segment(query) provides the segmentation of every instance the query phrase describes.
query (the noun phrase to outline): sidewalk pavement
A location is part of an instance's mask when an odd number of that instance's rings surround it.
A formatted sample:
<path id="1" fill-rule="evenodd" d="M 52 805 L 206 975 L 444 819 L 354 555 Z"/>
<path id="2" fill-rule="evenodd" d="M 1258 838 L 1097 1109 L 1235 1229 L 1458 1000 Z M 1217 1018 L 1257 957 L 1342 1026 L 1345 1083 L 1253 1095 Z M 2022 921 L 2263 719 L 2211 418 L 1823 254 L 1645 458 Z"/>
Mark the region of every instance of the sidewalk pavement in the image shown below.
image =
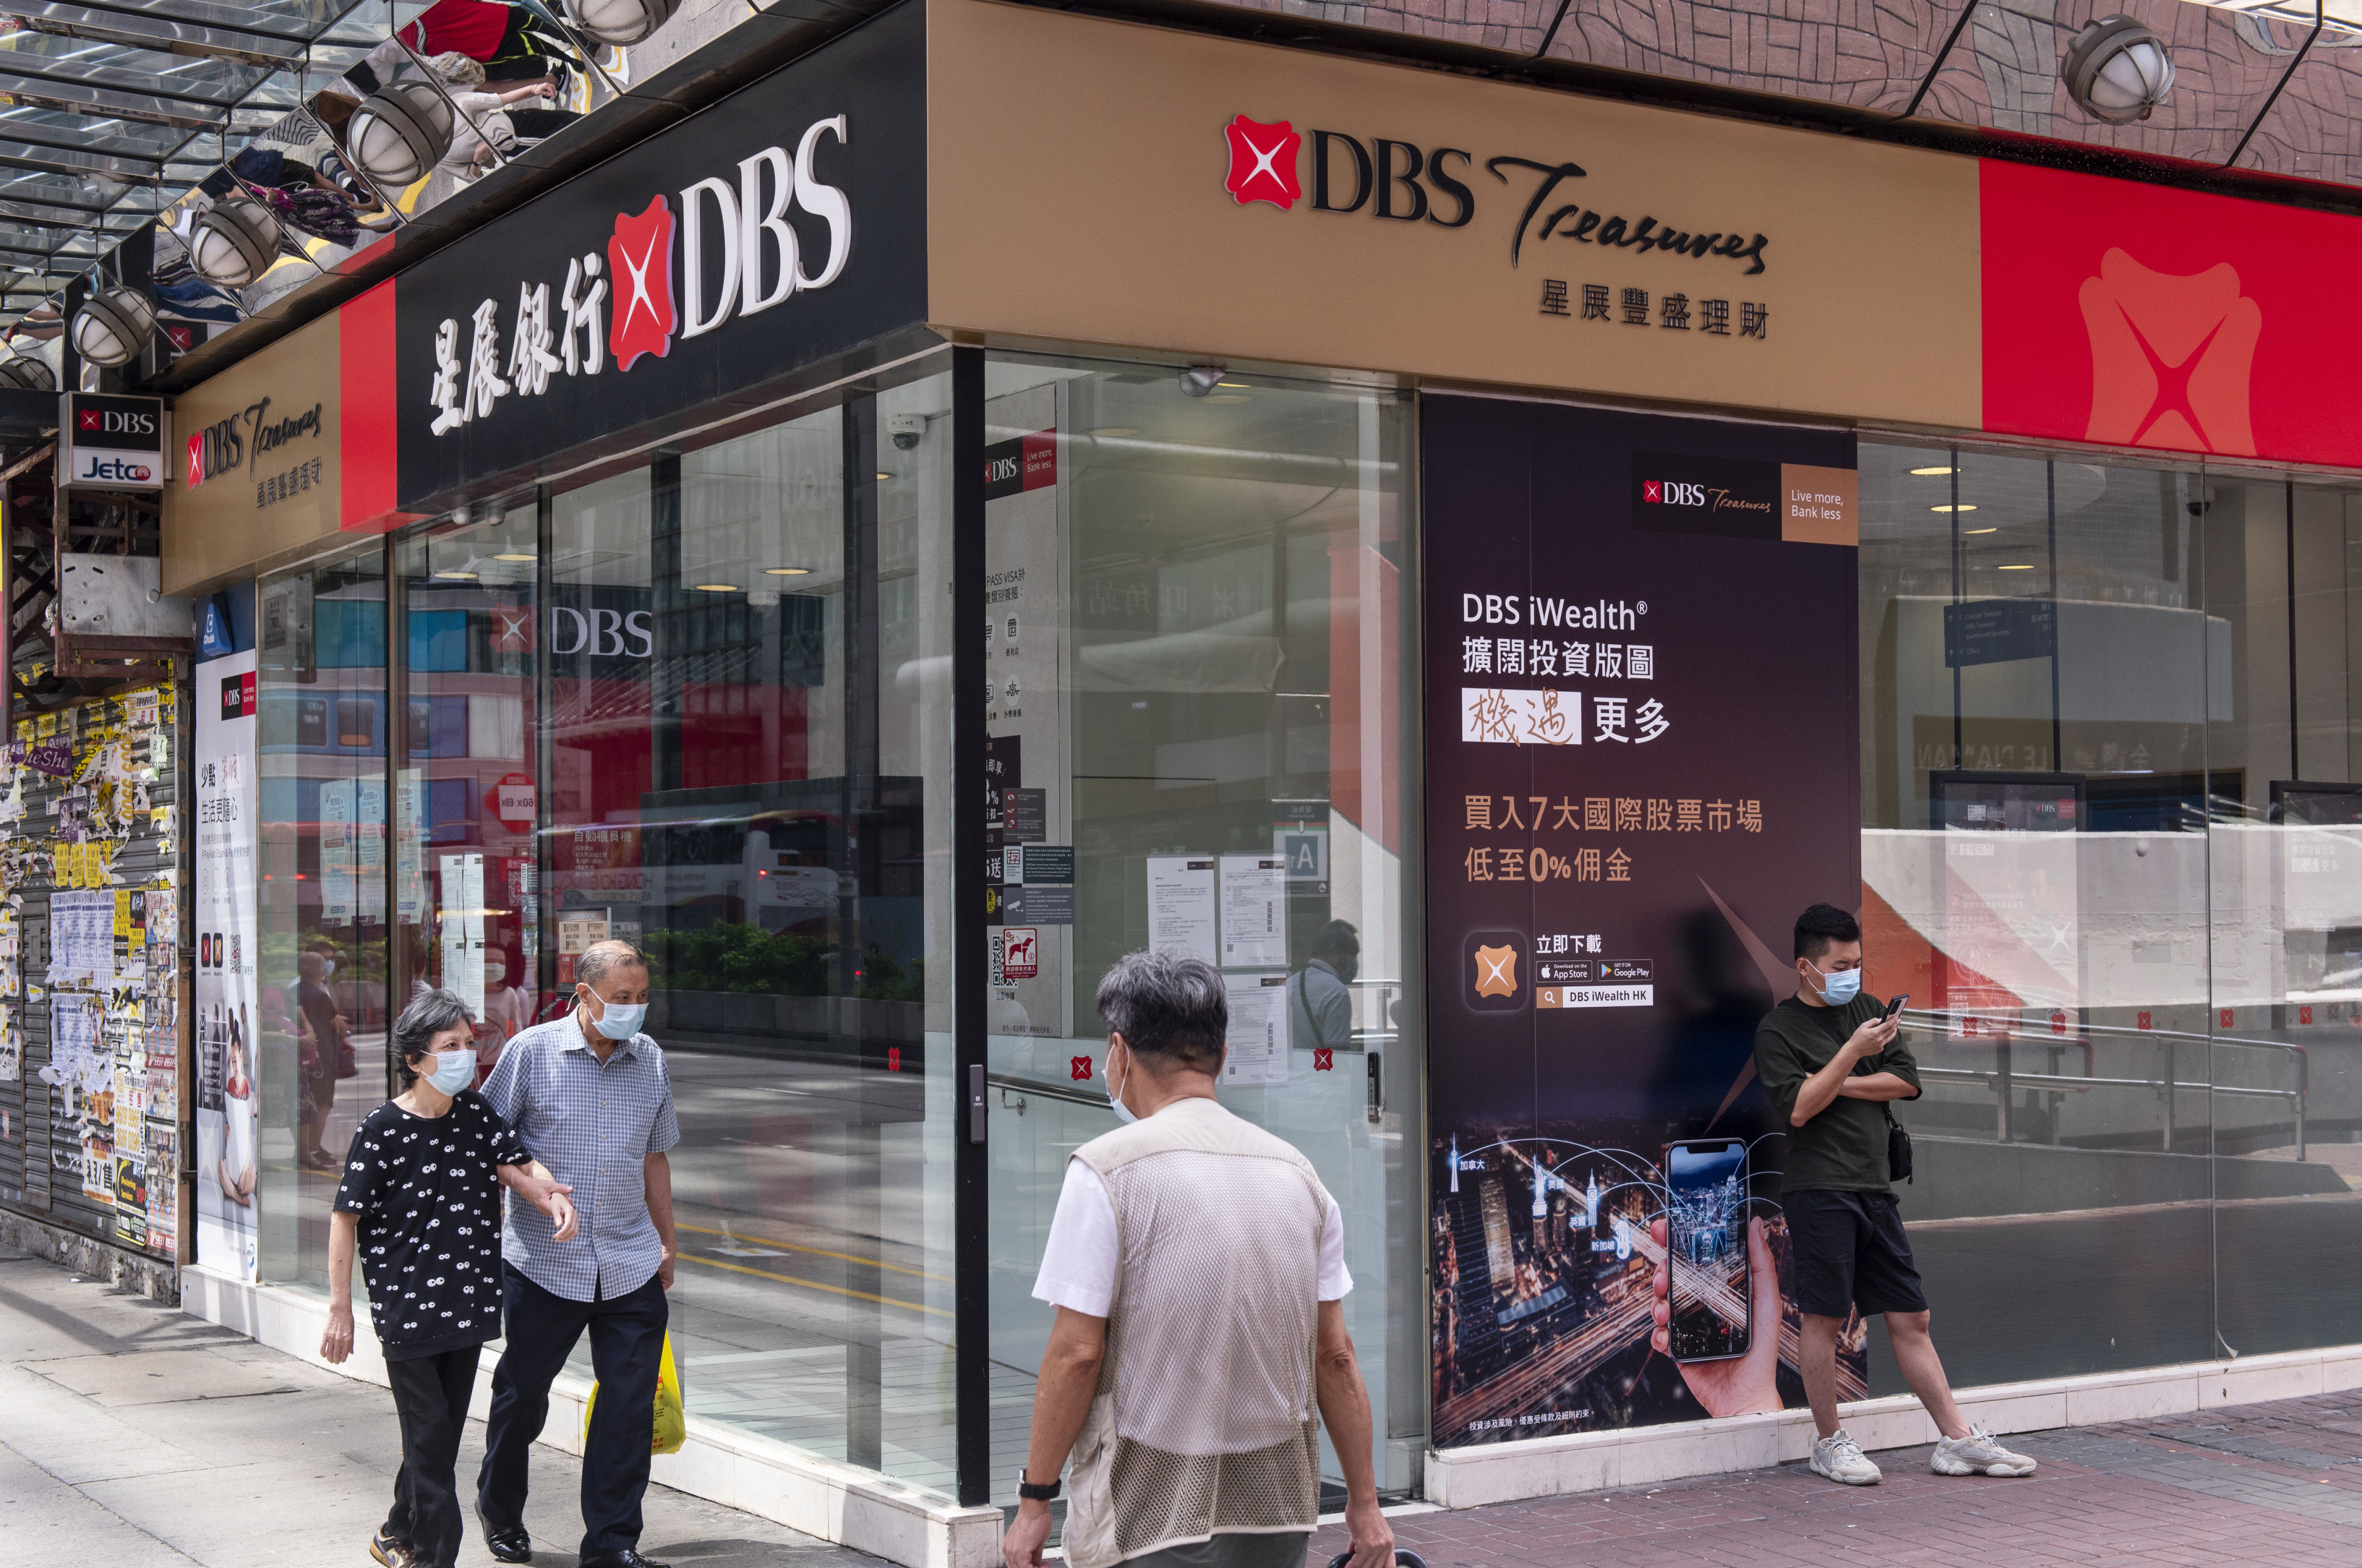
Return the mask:
<path id="1" fill-rule="evenodd" d="M 1801 1461 L 1761 1471 L 1451 1512 L 1436 1511 L 1395 1518 L 1397 1540 L 1437 1568 L 1557 1568 L 1611 1563 L 1620 1568 L 1747 1564 L 1749 1568 L 1866 1568 L 1868 1564 L 2103 1566 L 2246 1564 L 2251 1568 L 2352 1568 L 2362 1563 L 2362 1390 L 2132 1422 L 2009 1436 L 2004 1441 L 2041 1462 L 2036 1475 L 2016 1479 L 1937 1477 L 1927 1468 L 1929 1446 L 1874 1452 L 1886 1479 L 1875 1487 L 1849 1488 L 1813 1475 Z M 1343 1528 L 1330 1524 L 1314 1540 L 1315 1568 L 1344 1547 Z"/>
<path id="2" fill-rule="evenodd" d="M 40 1260 L 0 1253 L 0 1563 L 11 1568 L 241 1568 L 298 1562 L 308 1568 L 369 1568 L 368 1541 L 387 1510 L 400 1447 L 391 1396 L 382 1388 L 324 1371 L 147 1298 L 102 1285 Z M 645 1551 L 679 1568 L 881 1568 L 877 1559 L 659 1485 L 647 1492 Z M 579 1462 L 551 1448 L 536 1449 L 526 1522 L 535 1539 L 535 1568 L 574 1568 L 579 1538 Z M 482 1423 L 471 1421 L 458 1465 L 463 1485 L 481 1459 Z M 492 1563 L 470 1515 L 459 1561 L 469 1568 Z"/>
<path id="3" fill-rule="evenodd" d="M 1876 1488 L 1844 1488 L 1813 1476 L 1802 1465 L 1453 1512 L 1402 1512 L 1394 1520 L 1399 1540 L 1438 1568 L 1669 1568 L 1672 1565 L 1858 1568 L 1871 1564 L 2253 1565 L 2257 1568 L 2352 1568 L 2362 1563 L 2362 1391 L 2009 1439 L 2042 1462 L 2036 1476 L 2017 1480 L 1934 1477 L 1925 1447 L 1877 1453 L 1888 1479 Z M 0 1255 L 0 1558 L 7 1568 L 232 1568 L 279 1562 L 364 1568 L 370 1529 L 383 1518 L 398 1453 L 391 1397 L 174 1310 L 34 1260 Z M 646 1550 L 680 1568 L 877 1568 L 879 1560 L 656 1485 L 648 1492 Z M 537 1568 L 574 1568 L 579 1464 L 556 1450 L 539 1449 L 529 1515 Z M 1312 1568 L 1343 1547 L 1343 1529 L 1332 1523 L 1315 1536 Z M 461 1561 L 470 1568 L 491 1562 L 470 1519 Z M 480 1458 L 481 1426 L 472 1422 L 460 1474 Z"/>

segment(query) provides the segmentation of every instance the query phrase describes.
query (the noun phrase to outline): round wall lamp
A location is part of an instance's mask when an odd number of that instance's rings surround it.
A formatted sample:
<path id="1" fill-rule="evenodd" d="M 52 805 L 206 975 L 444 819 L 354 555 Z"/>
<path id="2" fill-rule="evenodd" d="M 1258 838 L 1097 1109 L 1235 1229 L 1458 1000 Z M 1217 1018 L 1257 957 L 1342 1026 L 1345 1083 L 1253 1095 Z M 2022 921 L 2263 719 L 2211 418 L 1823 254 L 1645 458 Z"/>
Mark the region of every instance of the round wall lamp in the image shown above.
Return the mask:
<path id="1" fill-rule="evenodd" d="M 347 149 L 356 165 L 372 180 L 386 187 L 404 188 L 425 176 L 451 149 L 454 138 L 454 109 L 444 94 L 425 80 L 414 77 L 388 84 L 364 100 L 352 113 L 347 127 Z"/>
<path id="2" fill-rule="evenodd" d="M 17 389 L 48 392 L 56 392 L 56 373 L 45 360 L 19 355 L 0 361 L 0 385 Z"/>
<path id="3" fill-rule="evenodd" d="M 190 254 L 192 267 L 208 282 L 226 288 L 241 288 L 258 279 L 277 259 L 281 232 L 277 220 L 261 203 L 248 195 L 235 194 L 219 201 L 197 218 L 191 237 Z"/>
<path id="4" fill-rule="evenodd" d="M 566 0 L 566 14 L 579 29 L 599 42 L 612 46 L 624 46 L 643 41 L 669 20 L 677 9 L 680 0 Z"/>
<path id="5" fill-rule="evenodd" d="M 2071 100 L 2091 116 L 2106 123 L 2122 125 L 2146 119 L 2169 97 L 2176 72 L 2167 47 L 2149 28 L 2130 17 L 2116 15 L 2089 22 L 2070 45 L 2061 62 L 2060 77 Z"/>
<path id="6" fill-rule="evenodd" d="M 149 345 L 155 326 L 155 307 L 149 298 L 134 289 L 117 286 L 95 293 L 86 300 L 72 320 L 72 334 L 75 351 L 83 359 L 103 368 L 116 368 L 136 359 Z"/>

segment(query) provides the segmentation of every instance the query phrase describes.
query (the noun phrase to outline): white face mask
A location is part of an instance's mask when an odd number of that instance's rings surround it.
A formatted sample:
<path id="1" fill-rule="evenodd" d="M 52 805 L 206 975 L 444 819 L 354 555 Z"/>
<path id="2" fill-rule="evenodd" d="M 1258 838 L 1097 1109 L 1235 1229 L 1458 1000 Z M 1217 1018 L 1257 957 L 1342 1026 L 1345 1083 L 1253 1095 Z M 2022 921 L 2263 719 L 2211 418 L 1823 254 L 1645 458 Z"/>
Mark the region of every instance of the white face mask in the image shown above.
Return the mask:
<path id="1" fill-rule="evenodd" d="M 1112 1110 L 1120 1122 L 1129 1123 L 1136 1121 L 1139 1116 L 1125 1105 L 1114 1082 L 1111 1067 L 1111 1055 L 1110 1052 L 1110 1070 L 1108 1076 L 1108 1092 Z M 1130 1053 L 1127 1047 L 1127 1063 L 1129 1064 Z"/>

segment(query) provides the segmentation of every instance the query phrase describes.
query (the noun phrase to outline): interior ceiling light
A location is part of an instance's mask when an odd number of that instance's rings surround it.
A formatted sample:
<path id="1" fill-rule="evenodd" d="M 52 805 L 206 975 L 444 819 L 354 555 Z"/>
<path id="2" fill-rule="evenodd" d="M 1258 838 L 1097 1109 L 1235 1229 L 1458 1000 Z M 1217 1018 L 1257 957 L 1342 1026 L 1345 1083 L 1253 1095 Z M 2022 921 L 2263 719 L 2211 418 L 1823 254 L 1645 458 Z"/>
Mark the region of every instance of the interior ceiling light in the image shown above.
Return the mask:
<path id="1" fill-rule="evenodd" d="M 45 360 L 19 355 L 0 361 L 0 386 L 40 392 L 57 391 L 55 371 Z"/>
<path id="2" fill-rule="evenodd" d="M 1996 569 L 2002 570 L 2032 570 L 2035 567 L 2030 563 L 2021 563 L 2001 565 Z"/>
<path id="3" fill-rule="evenodd" d="M 680 0 L 566 0 L 565 12 L 574 26 L 600 42 L 612 46 L 626 46 L 645 40 L 674 15 Z"/>
<path id="4" fill-rule="evenodd" d="M 152 301 L 137 290 L 116 286 L 93 294 L 76 314 L 72 326 L 73 347 L 80 357 L 104 368 L 119 367 L 136 359 L 148 348 L 154 333 L 155 309 Z"/>
<path id="5" fill-rule="evenodd" d="M 737 592 L 742 591 L 739 585 L 722 583 L 701 583 L 693 585 L 696 591 L 717 593 Z"/>
<path id="6" fill-rule="evenodd" d="M 2175 74 L 2172 60 L 2163 42 L 2148 27 L 2130 17 L 2119 15 L 2098 18 L 2086 25 L 2066 50 L 2059 73 L 2070 99 L 2091 116 L 2106 123 L 2123 125 L 2147 119 L 2169 95 Z"/>
<path id="7" fill-rule="evenodd" d="M 437 579 L 456 580 L 475 580 L 479 574 L 475 571 L 458 569 L 438 570 L 434 574 Z"/>
<path id="8" fill-rule="evenodd" d="M 242 288 L 262 275 L 278 257 L 281 231 L 277 220 L 262 204 L 245 194 L 234 194 L 216 202 L 197 218 L 190 243 L 191 266 L 207 281 L 226 288 Z"/>
<path id="9" fill-rule="evenodd" d="M 1997 525 L 1983 528 L 1963 531 L 1964 536 L 1970 536 L 1993 534 L 1998 531 Z"/>
<path id="10" fill-rule="evenodd" d="M 536 557 L 530 553 L 505 553 L 495 556 L 494 559 L 502 562 L 515 563 L 531 563 L 536 560 Z"/>
<path id="11" fill-rule="evenodd" d="M 1963 503 L 1956 506 L 1951 504 L 1939 504 L 1929 507 L 1931 512 L 1938 513 L 1970 513 L 1978 510 L 1978 506 L 1972 503 Z"/>
<path id="12" fill-rule="evenodd" d="M 1948 475 L 1956 471 L 1950 467 L 1921 467 L 1909 470 L 1914 476 L 1935 476 Z"/>
<path id="13" fill-rule="evenodd" d="M 784 567 L 773 569 L 765 569 L 765 575 L 778 576 L 793 576 L 811 575 L 811 569 L 798 567 Z"/>
<path id="14" fill-rule="evenodd" d="M 347 150 L 364 173 L 381 185 L 403 189 L 421 179 L 450 151 L 454 138 L 454 111 L 447 97 L 426 80 L 415 77 L 392 83 L 367 97 L 353 112 L 347 126 Z"/>

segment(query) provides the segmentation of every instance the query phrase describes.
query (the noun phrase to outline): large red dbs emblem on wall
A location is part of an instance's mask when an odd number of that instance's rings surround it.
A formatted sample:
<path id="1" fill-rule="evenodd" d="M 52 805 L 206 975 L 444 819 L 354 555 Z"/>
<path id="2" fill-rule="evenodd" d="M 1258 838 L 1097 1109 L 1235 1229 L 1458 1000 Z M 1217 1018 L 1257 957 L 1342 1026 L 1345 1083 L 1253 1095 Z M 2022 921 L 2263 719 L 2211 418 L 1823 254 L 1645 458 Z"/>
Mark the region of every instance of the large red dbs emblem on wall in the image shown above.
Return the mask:
<path id="1" fill-rule="evenodd" d="M 640 215 L 618 215 L 607 251 L 613 289 L 610 298 L 610 348 L 618 371 L 628 370 L 641 355 L 667 356 L 676 326 L 672 262 L 674 215 L 664 194 L 658 193 Z"/>
<path id="2" fill-rule="evenodd" d="M 2362 249 L 2362 219 L 2014 164 L 1987 162 L 1981 167 L 1984 426 L 1993 432 L 2183 452 L 2347 465 L 2362 462 L 2362 383 L 2348 370 L 2362 359 L 2362 315 L 2340 308 L 2321 283 L 2320 259 Z"/>
<path id="3" fill-rule="evenodd" d="M 2147 445 L 2241 456 L 2256 453 L 2250 397 L 2254 359 L 2264 319 L 2259 305 L 2241 294 L 2237 271 L 2227 262 L 2190 276 L 2154 271 L 2118 248 L 2103 257 L 2100 275 L 2083 282 L 2079 295 L 2092 353 L 2092 392 L 2088 439 L 2114 445 Z"/>
<path id="4" fill-rule="evenodd" d="M 1242 205 L 1262 200 L 1287 211 L 1303 195 L 1297 171 L 1301 138 L 1287 121 L 1264 125 L 1241 114 L 1225 127 L 1230 160 L 1224 187 Z"/>

